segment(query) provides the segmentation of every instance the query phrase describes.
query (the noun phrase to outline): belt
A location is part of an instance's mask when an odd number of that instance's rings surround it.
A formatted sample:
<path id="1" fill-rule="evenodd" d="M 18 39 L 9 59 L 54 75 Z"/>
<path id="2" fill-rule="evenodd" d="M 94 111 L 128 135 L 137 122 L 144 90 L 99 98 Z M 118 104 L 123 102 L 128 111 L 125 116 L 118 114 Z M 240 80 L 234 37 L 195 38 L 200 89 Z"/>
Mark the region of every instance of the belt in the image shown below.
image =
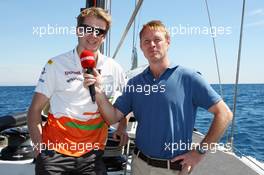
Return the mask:
<path id="1" fill-rule="evenodd" d="M 175 170 L 181 171 L 182 169 L 182 165 L 179 163 L 183 160 L 177 160 L 179 161 L 172 162 L 169 160 L 163 160 L 159 159 L 151 158 L 150 157 L 145 155 L 136 147 L 134 150 L 134 154 L 138 157 L 144 161 L 149 165 L 155 167 L 170 169 Z"/>

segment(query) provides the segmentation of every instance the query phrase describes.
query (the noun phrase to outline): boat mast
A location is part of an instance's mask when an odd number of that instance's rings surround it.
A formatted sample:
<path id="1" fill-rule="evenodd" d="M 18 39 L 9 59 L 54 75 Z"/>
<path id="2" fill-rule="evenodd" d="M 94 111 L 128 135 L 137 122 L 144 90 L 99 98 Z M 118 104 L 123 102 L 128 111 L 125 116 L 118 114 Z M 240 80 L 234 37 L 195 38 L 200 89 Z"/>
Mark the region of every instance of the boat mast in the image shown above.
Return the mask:
<path id="1" fill-rule="evenodd" d="M 132 36 L 133 35 L 132 45 L 132 49 L 131 64 L 131 70 L 132 70 L 138 67 L 138 58 L 137 54 L 136 41 L 136 16 L 133 23 L 133 32 Z M 135 0 L 135 7 L 136 7 L 138 0 Z"/>
<path id="2" fill-rule="evenodd" d="M 86 8 L 93 7 L 100 7 L 104 9 L 105 9 L 105 3 L 106 5 L 105 1 L 107 0 L 86 0 Z"/>

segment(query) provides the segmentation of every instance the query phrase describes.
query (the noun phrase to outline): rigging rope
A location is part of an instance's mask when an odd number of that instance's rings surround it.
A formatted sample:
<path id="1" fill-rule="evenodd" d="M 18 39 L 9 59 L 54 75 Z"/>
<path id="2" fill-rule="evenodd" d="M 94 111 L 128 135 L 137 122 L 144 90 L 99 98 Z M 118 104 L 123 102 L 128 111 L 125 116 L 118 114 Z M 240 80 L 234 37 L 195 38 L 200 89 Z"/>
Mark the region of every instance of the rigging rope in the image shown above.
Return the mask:
<path id="1" fill-rule="evenodd" d="M 211 36 L 213 42 L 214 52 L 215 58 L 217 69 L 218 78 L 219 86 L 220 96 L 221 94 L 222 99 L 224 99 L 224 95 L 223 91 L 221 78 L 220 74 L 220 70 L 219 65 L 218 56 L 216 46 L 215 38 L 212 33 Z M 206 0 L 205 1 L 205 2 L 207 13 L 209 24 L 210 26 L 210 30 L 212 30 L 212 24 L 211 15 L 209 9 L 208 1 Z M 226 133 L 226 139 L 228 143 L 228 130 L 224 133 Z"/>
<path id="2" fill-rule="evenodd" d="M 239 78 L 240 64 L 241 57 L 242 41 L 243 34 L 244 20 L 245 4 L 245 0 L 243 0 L 242 14 L 241 21 L 240 31 L 239 46 L 238 52 L 237 65 L 236 76 L 236 80 L 234 90 L 234 97 L 233 112 L 233 116 L 231 130 L 230 142 L 233 150 L 234 147 L 234 142 L 233 144 L 234 139 L 234 135 L 235 119 L 236 108 L 237 96 L 237 90 Z"/>
<path id="3" fill-rule="evenodd" d="M 240 154 L 246 159 L 252 163 L 263 171 L 264 171 L 264 168 L 262 167 L 260 166 L 262 165 L 260 165 L 251 159 L 247 156 L 241 152 L 240 153 L 240 149 L 239 151 L 236 147 L 233 146 L 232 150 L 233 149 Z"/>
<path id="4" fill-rule="evenodd" d="M 132 14 L 128 23 L 124 32 L 118 45 L 116 49 L 112 58 L 115 58 L 118 52 L 121 47 L 121 45 L 122 45 L 127 34 L 137 14 L 143 2 L 143 0 L 139 0 L 136 7 L 133 12 L 133 14 Z"/>
<path id="5" fill-rule="evenodd" d="M 211 34 L 212 42 L 213 40 L 214 51 L 215 57 L 217 68 L 218 78 L 219 84 L 220 94 L 223 99 L 223 92 L 221 80 L 220 73 L 218 58 L 216 47 L 215 36 L 214 38 L 213 34 Z M 209 9 L 207 0 L 205 0 L 206 7 L 207 11 L 208 18 L 210 26 L 210 30 L 212 31 L 212 24 L 211 17 Z"/>

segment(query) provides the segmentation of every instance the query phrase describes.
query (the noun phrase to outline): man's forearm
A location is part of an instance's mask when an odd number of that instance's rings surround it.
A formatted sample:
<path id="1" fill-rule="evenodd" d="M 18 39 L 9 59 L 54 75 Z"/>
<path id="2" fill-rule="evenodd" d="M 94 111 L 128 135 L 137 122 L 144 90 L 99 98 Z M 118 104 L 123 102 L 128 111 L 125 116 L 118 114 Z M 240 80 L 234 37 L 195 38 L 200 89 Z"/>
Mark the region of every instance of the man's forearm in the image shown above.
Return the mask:
<path id="1" fill-rule="evenodd" d="M 48 102 L 49 99 L 44 95 L 40 93 L 35 93 L 33 97 L 32 102 L 28 111 L 27 120 L 28 118 L 28 126 L 31 139 L 34 145 L 33 149 L 34 149 L 35 153 L 40 152 L 42 140 L 42 125 L 41 114 L 42 110 Z M 36 153 L 35 157 L 37 155 Z"/>
<path id="2" fill-rule="evenodd" d="M 34 148 L 36 150 L 33 150 L 39 152 L 41 148 L 42 136 L 41 113 L 36 111 L 34 111 L 31 109 L 29 109 L 28 116 L 28 126 L 31 139 L 34 145 L 33 149 Z"/>
<path id="3" fill-rule="evenodd" d="M 120 120 L 119 124 L 117 129 L 121 131 L 126 131 L 128 120 L 127 122 L 127 118 L 124 118 Z"/>
<path id="4" fill-rule="evenodd" d="M 112 124 L 116 123 L 122 119 L 122 114 L 115 108 L 113 106 L 109 101 L 106 96 L 103 92 L 96 92 L 96 101 L 99 108 L 99 110 L 101 114 L 104 118 L 106 120 L 111 124 Z"/>
<path id="5" fill-rule="evenodd" d="M 201 143 L 203 145 L 212 146 L 216 143 L 217 143 L 220 138 L 224 133 L 229 124 L 232 119 L 233 113 L 228 109 L 215 114 L 213 121 L 208 132 L 205 137 Z"/>
<path id="6" fill-rule="evenodd" d="M 224 133 L 228 125 L 229 121 L 225 119 L 221 118 L 223 117 L 216 117 L 218 116 L 214 117 L 212 124 L 208 132 L 202 142 L 203 143 L 205 143 L 209 145 L 212 143 L 216 143 Z"/>

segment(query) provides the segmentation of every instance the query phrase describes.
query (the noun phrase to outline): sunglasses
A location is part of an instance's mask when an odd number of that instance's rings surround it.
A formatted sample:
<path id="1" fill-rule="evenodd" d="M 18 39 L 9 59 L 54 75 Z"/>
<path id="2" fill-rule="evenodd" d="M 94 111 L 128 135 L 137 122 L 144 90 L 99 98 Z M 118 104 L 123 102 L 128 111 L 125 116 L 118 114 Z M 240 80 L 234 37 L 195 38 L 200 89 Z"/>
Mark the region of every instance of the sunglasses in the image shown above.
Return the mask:
<path id="1" fill-rule="evenodd" d="M 85 24 L 80 24 L 78 28 L 82 30 L 80 32 L 84 33 L 85 34 L 91 34 L 95 33 L 96 36 L 104 36 L 107 32 L 106 30 L 98 28 L 99 27 L 95 27 Z"/>

